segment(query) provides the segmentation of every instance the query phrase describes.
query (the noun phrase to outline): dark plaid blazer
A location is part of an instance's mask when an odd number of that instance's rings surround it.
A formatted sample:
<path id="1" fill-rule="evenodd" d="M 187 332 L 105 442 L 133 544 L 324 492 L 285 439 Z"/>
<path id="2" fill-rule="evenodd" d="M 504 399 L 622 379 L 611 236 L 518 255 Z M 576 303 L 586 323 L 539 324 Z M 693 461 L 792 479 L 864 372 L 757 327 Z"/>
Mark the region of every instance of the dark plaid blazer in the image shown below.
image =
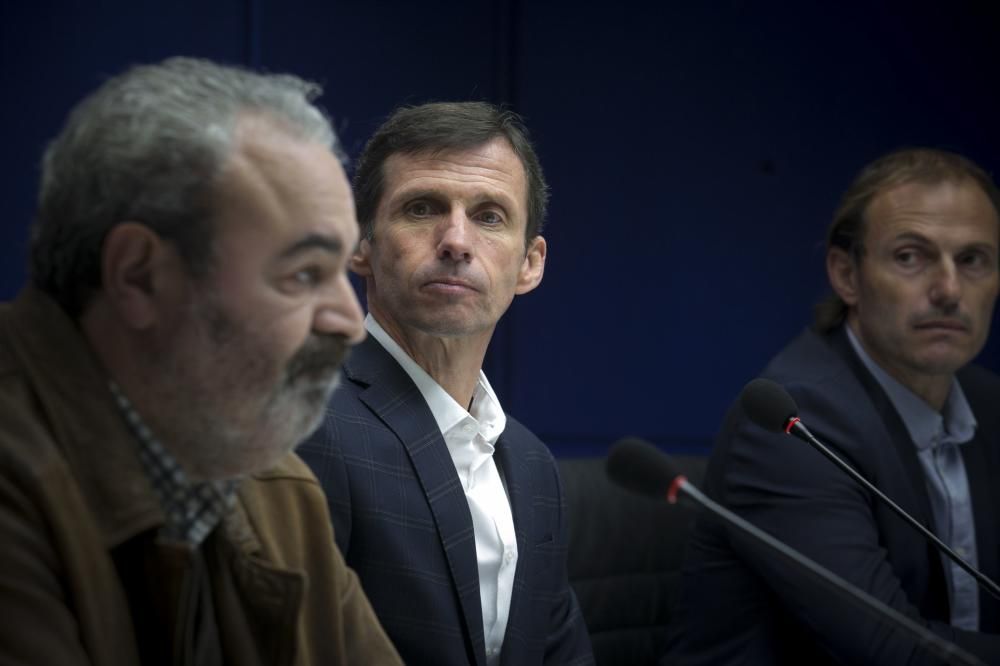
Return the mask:
<path id="1" fill-rule="evenodd" d="M 327 494 L 337 542 L 349 565 L 355 569 L 382 624 L 408 665 L 486 664 L 474 531 L 466 498 L 445 443 L 430 410 L 415 384 L 385 349 L 370 335 L 351 355 L 344 367 L 345 380 L 332 398 L 321 428 L 297 450 L 317 475 Z M 561 484 L 552 455 L 540 440 L 509 415 L 506 428 L 497 443 L 494 457 L 507 486 L 514 522 L 519 553 L 501 663 L 509 666 L 592 663 L 590 642 L 578 605 L 566 576 L 567 520 Z"/>

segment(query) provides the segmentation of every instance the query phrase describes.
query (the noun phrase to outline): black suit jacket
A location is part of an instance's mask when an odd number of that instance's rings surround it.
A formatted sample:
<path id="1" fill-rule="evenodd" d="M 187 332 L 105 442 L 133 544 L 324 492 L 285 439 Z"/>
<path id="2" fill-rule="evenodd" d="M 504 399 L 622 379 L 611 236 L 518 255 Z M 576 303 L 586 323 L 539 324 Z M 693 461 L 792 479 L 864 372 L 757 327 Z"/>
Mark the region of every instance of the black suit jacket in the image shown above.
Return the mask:
<path id="1" fill-rule="evenodd" d="M 415 384 L 385 349 L 370 335 L 351 355 L 344 367 L 345 383 L 335 391 L 321 429 L 297 450 L 318 476 L 327 494 L 338 546 L 357 573 L 377 615 L 406 662 L 415 665 L 486 664 L 474 531 L 467 500 L 445 443 L 432 414 Z M 542 442 L 509 415 L 505 431 L 496 444 L 494 457 L 507 486 L 518 545 L 518 559 L 501 663 L 512 666 L 592 663 L 589 638 L 575 597 L 568 583 L 566 566 L 567 520 L 561 484 L 553 458 Z"/>
<path id="2" fill-rule="evenodd" d="M 948 626 L 949 610 L 942 558 L 925 539 L 809 445 L 786 435 L 769 433 L 750 423 L 738 404 L 730 410 L 709 461 L 705 485 L 710 496 L 830 570 L 994 665 L 1000 658 L 1000 602 L 981 591 L 981 632 L 975 634 Z M 679 604 L 669 640 L 667 664 L 812 664 L 835 663 L 890 664 L 937 663 L 911 640 L 830 594 L 811 577 L 704 518 L 698 520 L 688 549 Z M 887 396 L 851 348 L 843 328 L 823 337 L 807 330 L 770 362 L 762 375 L 784 385 L 798 405 L 800 417 L 814 433 L 894 501 L 933 531 L 933 519 L 924 474 L 908 431 Z M 1000 572 L 1000 492 L 1000 378 L 972 365 L 957 375 L 979 424 L 974 441 L 962 445 L 972 495 L 980 569 L 995 580 Z"/>

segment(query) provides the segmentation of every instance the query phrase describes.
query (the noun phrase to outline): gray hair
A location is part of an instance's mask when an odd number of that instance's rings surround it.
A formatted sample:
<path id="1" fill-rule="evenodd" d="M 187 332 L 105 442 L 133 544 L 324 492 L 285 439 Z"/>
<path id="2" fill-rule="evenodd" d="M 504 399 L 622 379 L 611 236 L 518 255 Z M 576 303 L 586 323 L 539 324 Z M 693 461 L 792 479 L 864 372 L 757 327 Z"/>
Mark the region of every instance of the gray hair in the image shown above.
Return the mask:
<path id="1" fill-rule="evenodd" d="M 53 297 L 74 318 L 80 314 L 92 294 L 101 287 L 101 251 L 106 234 L 117 224 L 128 221 L 144 224 L 164 238 L 174 242 L 191 273 L 203 276 L 212 265 L 211 191 L 216 177 L 233 149 L 238 121 L 248 115 L 260 116 L 295 138 L 323 143 L 339 153 L 334 132 L 326 115 L 312 102 L 321 92 L 320 86 L 289 75 L 267 75 L 191 58 L 171 58 L 159 64 L 136 66 L 110 79 L 73 109 L 62 131 L 49 145 L 44 153 L 38 212 L 31 234 L 30 273 L 33 284 Z"/>

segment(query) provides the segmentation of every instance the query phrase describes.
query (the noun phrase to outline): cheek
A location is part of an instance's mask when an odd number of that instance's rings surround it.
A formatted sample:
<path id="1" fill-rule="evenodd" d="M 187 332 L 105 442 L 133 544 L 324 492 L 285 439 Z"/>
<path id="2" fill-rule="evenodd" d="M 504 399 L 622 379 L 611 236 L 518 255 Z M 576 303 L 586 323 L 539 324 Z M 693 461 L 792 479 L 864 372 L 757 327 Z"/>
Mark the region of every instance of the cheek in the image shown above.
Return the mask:
<path id="1" fill-rule="evenodd" d="M 994 279 L 989 282 L 980 290 L 980 294 L 986 308 L 992 309 L 1000 292 L 1000 280 Z"/>
<path id="2" fill-rule="evenodd" d="M 273 363 L 282 364 L 290 358 L 305 344 L 312 332 L 314 320 L 314 308 L 310 305 L 302 305 L 294 308 L 284 308 L 269 316 L 258 316 L 248 321 L 246 329 L 246 345 L 249 353 L 258 355 L 263 359 L 267 359 Z"/>
<path id="3" fill-rule="evenodd" d="M 434 256 L 434 251 L 428 242 L 425 247 L 412 238 L 387 237 L 384 242 L 378 243 L 374 246 L 369 257 L 369 262 L 376 280 L 384 283 L 400 281 L 406 275 L 414 272 L 415 268 L 428 261 Z"/>
<path id="4" fill-rule="evenodd" d="M 526 258 L 522 245 L 512 245 L 493 241 L 487 248 L 489 263 L 494 268 L 491 272 L 503 277 L 504 282 L 516 283 L 525 265 Z"/>
<path id="5" fill-rule="evenodd" d="M 887 278 L 863 285 L 867 294 L 868 307 L 873 316 L 891 316 L 899 314 L 906 310 L 919 309 L 923 291 L 919 285 L 902 282 L 898 279 Z"/>
<path id="6" fill-rule="evenodd" d="M 974 305 L 976 315 L 980 317 L 982 326 L 984 330 L 984 334 L 988 334 L 998 292 L 996 286 L 982 291 L 978 296 Z"/>

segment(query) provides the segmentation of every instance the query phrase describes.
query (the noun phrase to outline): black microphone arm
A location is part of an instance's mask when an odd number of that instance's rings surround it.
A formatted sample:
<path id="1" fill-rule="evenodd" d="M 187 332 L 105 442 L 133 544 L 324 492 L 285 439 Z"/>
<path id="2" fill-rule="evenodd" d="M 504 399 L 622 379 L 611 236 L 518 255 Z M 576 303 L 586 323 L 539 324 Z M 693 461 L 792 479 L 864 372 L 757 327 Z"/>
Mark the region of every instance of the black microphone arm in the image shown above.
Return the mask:
<path id="1" fill-rule="evenodd" d="M 898 505 L 813 435 L 798 417 L 794 401 L 783 387 L 767 379 L 759 378 L 748 383 L 741 394 L 741 403 L 750 419 L 764 429 L 791 434 L 808 443 L 886 505 L 890 509 L 929 540 L 942 552 L 969 574 L 995 598 L 1000 599 L 1000 586 L 994 581 L 971 565 L 933 533 Z M 773 417 L 787 411 L 790 403 L 792 412 L 785 415 L 784 422 L 775 428 L 776 422 Z M 780 407 L 768 409 L 762 406 L 772 398 Z"/>
<path id="2" fill-rule="evenodd" d="M 606 466 L 606 472 L 612 481 L 634 492 L 659 499 L 666 499 L 672 504 L 677 503 L 679 496 L 686 497 L 731 528 L 743 533 L 793 564 L 808 571 L 829 590 L 867 612 L 878 620 L 887 622 L 903 630 L 915 639 L 920 646 L 928 650 L 948 664 L 965 664 L 971 666 L 986 666 L 978 658 L 943 638 L 792 548 L 709 498 L 674 469 L 669 457 L 650 443 L 634 438 L 626 438 L 616 443 L 610 451 Z"/>

